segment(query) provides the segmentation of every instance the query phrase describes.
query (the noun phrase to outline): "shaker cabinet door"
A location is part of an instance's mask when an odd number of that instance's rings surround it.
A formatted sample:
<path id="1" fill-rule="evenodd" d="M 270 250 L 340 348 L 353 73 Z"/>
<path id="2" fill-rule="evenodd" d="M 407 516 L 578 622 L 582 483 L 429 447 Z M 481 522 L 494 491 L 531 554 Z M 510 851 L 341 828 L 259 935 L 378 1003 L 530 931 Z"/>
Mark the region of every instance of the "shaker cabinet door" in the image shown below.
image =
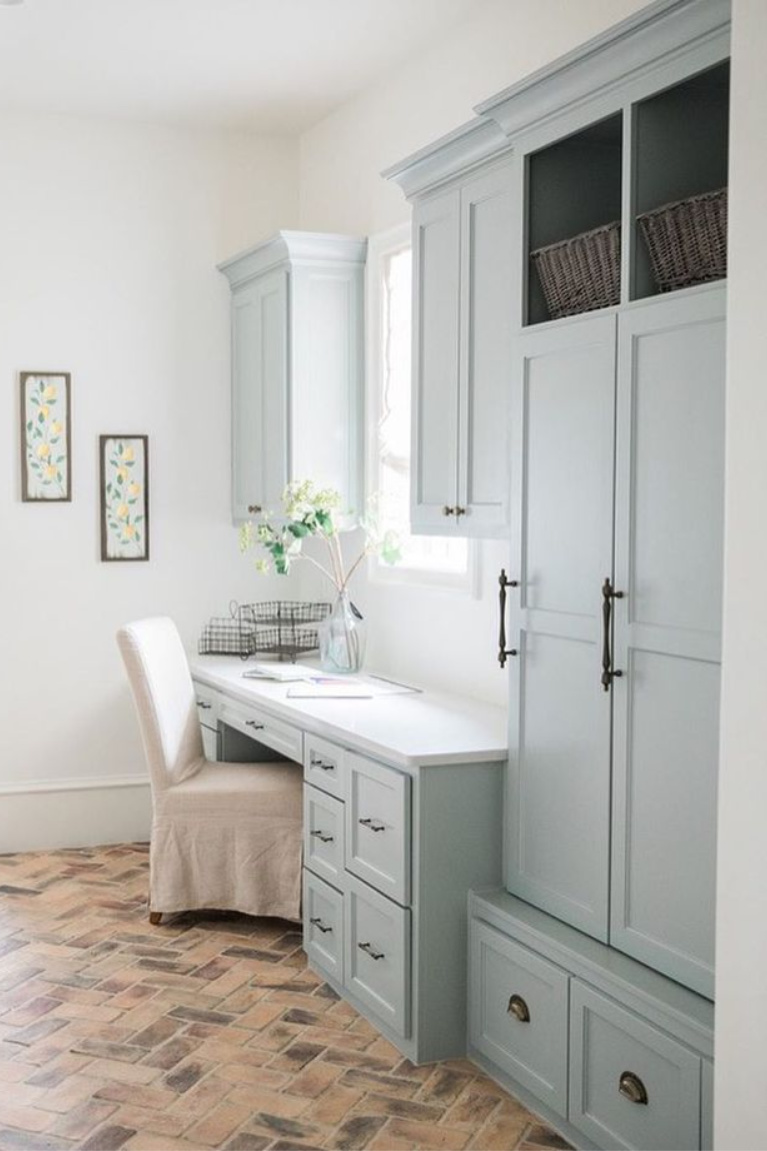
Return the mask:
<path id="1" fill-rule="evenodd" d="M 288 279 L 286 271 L 276 271 L 234 289 L 232 303 L 232 500 L 234 522 L 241 522 L 257 515 L 259 510 L 276 506 L 287 479 L 288 450 L 287 439 Z"/>
<path id="2" fill-rule="evenodd" d="M 455 532 L 455 509 L 457 504 L 458 432 L 459 405 L 458 390 L 460 193 L 455 189 L 415 204 L 413 231 L 414 262 L 413 427 L 411 491 L 411 522 L 414 532 L 424 534 L 446 534 Z"/>
<path id="3" fill-rule="evenodd" d="M 458 493 L 457 534 L 473 537 L 507 536 L 509 516 L 509 416 L 513 346 L 514 229 L 515 217 L 511 166 L 507 164 L 476 177 L 461 187 L 461 284 Z"/>

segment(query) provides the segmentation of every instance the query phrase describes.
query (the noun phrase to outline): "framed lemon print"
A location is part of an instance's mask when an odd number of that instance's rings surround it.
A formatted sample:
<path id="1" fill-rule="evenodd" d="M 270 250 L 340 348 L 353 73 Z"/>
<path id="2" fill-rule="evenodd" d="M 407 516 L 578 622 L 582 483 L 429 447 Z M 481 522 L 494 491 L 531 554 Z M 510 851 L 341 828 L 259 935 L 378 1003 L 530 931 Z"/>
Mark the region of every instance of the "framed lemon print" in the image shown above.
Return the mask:
<path id="1" fill-rule="evenodd" d="M 148 437 L 144 435 L 101 435 L 100 441 L 101 539 L 101 561 L 145 561 L 149 559 Z"/>
<path id="2" fill-rule="evenodd" d="M 24 502 L 71 502 L 71 375 L 64 372 L 21 372 L 20 377 L 21 409 L 22 498 Z"/>

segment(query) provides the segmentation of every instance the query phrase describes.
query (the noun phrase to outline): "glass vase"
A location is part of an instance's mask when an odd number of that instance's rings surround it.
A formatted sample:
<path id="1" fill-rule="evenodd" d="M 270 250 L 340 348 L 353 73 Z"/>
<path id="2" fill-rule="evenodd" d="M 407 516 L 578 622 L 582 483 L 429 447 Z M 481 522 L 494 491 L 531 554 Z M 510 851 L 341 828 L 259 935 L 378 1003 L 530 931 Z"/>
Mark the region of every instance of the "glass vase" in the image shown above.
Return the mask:
<path id="1" fill-rule="evenodd" d="M 348 674 L 359 672 L 364 664 L 366 632 L 362 615 L 349 599 L 348 593 L 344 591 L 339 594 L 330 613 L 318 626 L 321 667 L 328 672 Z"/>

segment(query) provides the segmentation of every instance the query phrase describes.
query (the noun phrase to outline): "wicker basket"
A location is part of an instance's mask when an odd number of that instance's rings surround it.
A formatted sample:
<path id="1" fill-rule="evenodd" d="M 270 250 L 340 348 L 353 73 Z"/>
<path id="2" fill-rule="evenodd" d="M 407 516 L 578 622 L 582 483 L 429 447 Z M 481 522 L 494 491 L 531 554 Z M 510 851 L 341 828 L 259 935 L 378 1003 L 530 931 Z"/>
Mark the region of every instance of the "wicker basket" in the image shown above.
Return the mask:
<path id="1" fill-rule="evenodd" d="M 550 317 L 555 319 L 618 304 L 620 299 L 620 222 L 614 222 L 560 242 L 530 252 L 540 280 Z"/>
<path id="2" fill-rule="evenodd" d="M 655 278 L 661 293 L 725 277 L 727 261 L 727 188 L 695 196 L 662 206 L 638 216 L 638 221 L 648 249 Z"/>

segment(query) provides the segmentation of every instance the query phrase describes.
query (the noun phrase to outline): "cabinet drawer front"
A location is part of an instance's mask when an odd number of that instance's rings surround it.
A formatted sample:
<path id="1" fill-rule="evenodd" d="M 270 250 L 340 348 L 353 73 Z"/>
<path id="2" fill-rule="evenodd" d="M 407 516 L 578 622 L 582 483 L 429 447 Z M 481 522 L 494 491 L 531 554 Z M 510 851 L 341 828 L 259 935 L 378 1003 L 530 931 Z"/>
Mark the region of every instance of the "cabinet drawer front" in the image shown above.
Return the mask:
<path id="1" fill-rule="evenodd" d="M 352 993 L 395 1032 L 406 1038 L 410 1032 L 410 911 L 379 895 L 352 877 L 347 877 L 347 890 L 345 902 L 346 971 L 345 984 Z"/>
<path id="2" fill-rule="evenodd" d="M 571 1005 L 570 1122 L 601 1146 L 652 1151 L 674 1148 L 678 1151 L 700 1147 L 700 1058 L 653 1026 L 576 980 L 571 981 Z"/>
<path id="3" fill-rule="evenodd" d="M 470 1033 L 472 1045 L 524 1086 L 539 1099 L 564 1117 L 567 1110 L 568 976 L 561 969 L 483 923 L 474 920 L 471 926 Z"/>
<path id="4" fill-rule="evenodd" d="M 409 901 L 410 825 L 410 778 L 401 773 L 361 757 L 349 755 L 347 766 L 346 815 L 346 863 L 347 869 L 383 893 L 403 904 Z"/>
<path id="5" fill-rule="evenodd" d="M 215 690 L 200 685 L 194 681 L 194 687 L 197 710 L 201 725 L 215 731 L 218 723 L 220 700 Z"/>
<path id="6" fill-rule="evenodd" d="M 343 748 L 312 735 L 304 736 L 304 777 L 307 782 L 340 799 L 344 799 L 345 761 L 345 753 Z"/>
<path id="7" fill-rule="evenodd" d="M 338 887 L 342 886 L 344 862 L 344 807 L 340 801 L 310 786 L 304 786 L 304 864 L 315 873 Z"/>
<path id="8" fill-rule="evenodd" d="M 221 706 L 220 721 L 231 726 L 269 748 L 300 764 L 302 758 L 302 734 L 300 730 L 272 717 L 258 708 L 248 705 L 240 705 L 226 702 Z"/>
<path id="9" fill-rule="evenodd" d="M 343 898 L 341 894 L 309 871 L 304 869 L 303 930 L 303 944 L 309 961 L 339 982 L 343 982 L 344 948 L 343 943 L 344 927 Z"/>

